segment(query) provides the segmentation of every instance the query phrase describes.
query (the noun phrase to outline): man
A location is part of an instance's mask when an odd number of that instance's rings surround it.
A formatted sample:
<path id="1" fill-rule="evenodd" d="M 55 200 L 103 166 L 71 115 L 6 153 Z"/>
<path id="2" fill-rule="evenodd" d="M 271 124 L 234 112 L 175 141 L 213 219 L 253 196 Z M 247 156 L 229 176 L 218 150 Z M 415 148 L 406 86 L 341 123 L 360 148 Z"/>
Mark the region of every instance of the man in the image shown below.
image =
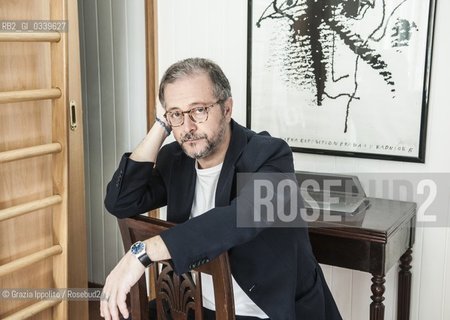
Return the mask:
<path id="1" fill-rule="evenodd" d="M 125 303 L 126 295 L 151 261 L 172 259 L 176 273 L 184 273 L 228 250 L 233 280 L 235 310 L 238 318 L 252 318 L 325 320 L 341 318 L 318 265 L 312 253 L 306 228 L 278 227 L 266 219 L 253 227 L 238 226 L 239 215 L 243 215 L 246 222 L 254 216 L 253 189 L 245 185 L 239 188 L 238 173 L 275 174 L 267 179 L 275 183 L 294 173 L 293 158 L 289 147 L 284 141 L 270 137 L 267 133 L 257 134 L 232 121 L 233 104 L 229 82 L 218 65 L 209 60 L 194 58 L 177 62 L 166 71 L 161 82 L 159 96 L 163 110 L 159 110 L 157 120 L 144 139 L 131 155 L 124 156 L 108 187 L 105 203 L 107 209 L 119 218 L 133 216 L 167 204 L 167 219 L 180 224 L 164 233 L 132 247 L 106 279 L 104 290 L 106 297 L 101 303 L 101 315 L 107 319 L 118 319 L 119 312 L 126 318 L 129 314 Z M 204 307 L 215 310 L 209 281 L 202 282 Z M 172 129 L 176 141 L 160 148 Z"/>

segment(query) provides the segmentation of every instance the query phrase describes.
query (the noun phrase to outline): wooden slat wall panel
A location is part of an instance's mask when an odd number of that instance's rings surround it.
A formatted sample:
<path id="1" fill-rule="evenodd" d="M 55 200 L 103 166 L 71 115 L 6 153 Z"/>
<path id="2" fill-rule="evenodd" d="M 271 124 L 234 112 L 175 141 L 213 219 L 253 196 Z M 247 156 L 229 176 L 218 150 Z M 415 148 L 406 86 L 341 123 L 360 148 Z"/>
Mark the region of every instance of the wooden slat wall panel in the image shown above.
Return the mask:
<path id="1" fill-rule="evenodd" d="M 18 216 L 36 211 L 40 210 L 59 203 L 63 200 L 59 195 L 54 195 L 49 197 L 41 199 L 10 207 L 0 210 L 0 221 L 11 219 Z"/>
<path id="2" fill-rule="evenodd" d="M 0 47 L 0 91 L 9 91 L 27 89 L 51 88 L 50 60 L 50 45 L 43 43 L 2 43 Z M 51 101 L 40 101 L 0 105 L 0 151 L 8 151 L 13 149 L 48 143 L 52 142 Z M 22 160 L 11 163 L 4 163 L 0 165 L 0 209 L 43 198 L 52 195 L 52 179 L 51 156 L 40 157 Z M 3 264 L 53 245 L 52 232 L 52 208 L 47 208 L 14 219 L 0 222 L 0 263 Z M 31 268 L 26 268 L 0 278 L 0 288 L 37 287 L 53 287 L 52 270 L 52 260 L 48 259 Z M 33 17 L 37 19 L 48 19 L 48 1 L 20 3 L 16 1 L 1 1 L 0 19 L 25 19 Z M 16 310 L 30 302 L 23 300 L 15 300 L 0 304 L 0 318 L 5 314 Z M 35 315 L 34 319 L 51 319 L 51 309 Z M 33 275 L 33 277 L 25 277 L 24 274 Z"/>
<path id="3" fill-rule="evenodd" d="M 0 33 L 0 41 L 21 42 L 56 42 L 60 41 L 61 37 L 59 32 L 47 33 L 39 33 L 35 32 L 31 33 L 27 32 L 13 32 L 9 33 Z"/>
<path id="4" fill-rule="evenodd" d="M 59 305 L 62 301 L 52 300 L 44 300 L 32 304 L 32 305 L 28 306 L 25 308 L 12 314 L 5 318 L 3 319 L 6 320 L 28 319 L 30 318 L 34 315 L 38 314 L 55 306 Z"/>
<path id="5" fill-rule="evenodd" d="M 47 35 L 31 34 L 14 34 L 21 39 L 8 39 L 8 35 L 3 35 L 0 39 L 9 41 L 0 43 L 0 115 L 0 151 L 7 161 L 0 164 L 0 210 L 48 198 L 54 195 L 60 195 L 57 202 L 49 206 L 14 217 L 10 216 L 0 222 L 0 262 L 2 266 L 2 273 L 0 277 L 0 288 L 68 288 L 67 254 L 68 240 L 67 211 L 68 160 L 67 143 L 67 111 L 68 89 L 67 75 L 68 67 L 67 33 L 51 34 L 51 43 L 32 42 L 38 35 L 39 41 L 44 41 Z M 67 0 L 46 0 L 29 2 L 6 0 L 0 3 L 0 20 L 67 20 Z M 67 300 L 58 302 L 54 308 L 40 308 L 24 312 L 33 319 L 67 319 Z M 17 316 L 17 312 L 31 303 L 26 300 L 14 300 L 0 304 L 0 319 L 10 315 Z M 35 154 L 31 157 L 22 157 L 18 149 L 53 144 L 59 147 L 51 155 Z M 51 95 L 38 97 L 38 93 L 45 93 L 46 89 Z M 3 210 L 6 215 L 12 210 Z M 75 214 L 84 214 L 82 210 Z M 78 232 L 80 239 L 83 232 Z M 74 90 L 80 86 L 73 85 Z"/>
<path id="6" fill-rule="evenodd" d="M 61 151 L 61 145 L 58 143 L 52 143 L 48 144 L 11 150 L 7 151 L 0 152 L 0 163 L 13 161 L 16 160 L 20 160 L 33 157 L 51 154 L 56 153 Z"/>
<path id="7" fill-rule="evenodd" d="M 11 103 L 29 101 L 44 100 L 55 99 L 61 97 L 61 93 L 59 89 L 55 88 L 50 89 L 46 89 L 24 90 L 8 92 L 4 92 L 0 93 L 0 103 Z"/>
<path id="8" fill-rule="evenodd" d="M 17 271 L 21 271 L 25 268 L 30 266 L 33 267 L 39 262 L 46 260 L 48 258 L 52 257 L 56 258 L 63 253 L 62 247 L 58 244 L 51 247 L 28 254 L 25 256 L 16 258 L 12 261 L 1 266 L 0 267 L 0 276 L 4 276 L 10 274 Z M 26 273 L 23 278 L 26 279 L 28 275 Z M 64 288 L 63 286 L 59 288 Z"/>
<path id="9" fill-rule="evenodd" d="M 16 288 L 45 287 L 45 284 L 52 280 L 51 259 L 37 263 L 34 265 L 23 269 L 19 272 L 14 273 L 9 277 L 10 281 L 14 281 L 13 285 Z M 7 313 L 8 315 L 14 312 L 14 313 L 36 302 L 32 300 L 8 300 L 6 304 L 2 302 L 2 304 L 1 319 L 3 319 Z M 45 320 L 52 319 L 52 313 L 50 309 L 38 314 L 31 318 L 33 320 L 39 319 Z M 32 275 L 24 278 L 23 274 Z"/>

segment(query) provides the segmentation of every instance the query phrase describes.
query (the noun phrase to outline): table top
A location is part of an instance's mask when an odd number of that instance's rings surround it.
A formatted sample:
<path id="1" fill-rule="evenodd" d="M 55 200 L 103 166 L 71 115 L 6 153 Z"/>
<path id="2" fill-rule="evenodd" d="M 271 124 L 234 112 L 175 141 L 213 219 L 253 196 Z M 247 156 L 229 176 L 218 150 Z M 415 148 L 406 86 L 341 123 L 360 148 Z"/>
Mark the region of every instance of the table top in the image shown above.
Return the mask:
<path id="1" fill-rule="evenodd" d="M 385 242 L 397 229 L 405 224 L 415 220 L 416 206 L 415 202 L 400 201 L 368 197 L 369 205 L 366 209 L 353 215 L 348 215 L 336 214 L 332 212 L 322 212 L 319 221 L 309 222 L 310 233 L 319 233 L 347 237 L 366 238 L 370 240 Z M 330 221 L 329 217 L 340 218 L 340 221 Z"/>

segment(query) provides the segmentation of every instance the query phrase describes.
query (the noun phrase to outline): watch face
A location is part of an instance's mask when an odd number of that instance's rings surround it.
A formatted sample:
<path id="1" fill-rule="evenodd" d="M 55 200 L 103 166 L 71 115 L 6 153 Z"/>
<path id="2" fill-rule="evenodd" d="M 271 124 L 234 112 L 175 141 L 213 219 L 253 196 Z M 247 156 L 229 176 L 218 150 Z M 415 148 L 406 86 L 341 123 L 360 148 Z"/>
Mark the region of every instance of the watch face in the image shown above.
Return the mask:
<path id="1" fill-rule="evenodd" d="M 130 249 L 132 254 L 136 255 L 140 253 L 145 249 L 145 245 L 144 243 L 139 241 L 139 242 L 134 243 L 131 247 L 131 249 Z"/>

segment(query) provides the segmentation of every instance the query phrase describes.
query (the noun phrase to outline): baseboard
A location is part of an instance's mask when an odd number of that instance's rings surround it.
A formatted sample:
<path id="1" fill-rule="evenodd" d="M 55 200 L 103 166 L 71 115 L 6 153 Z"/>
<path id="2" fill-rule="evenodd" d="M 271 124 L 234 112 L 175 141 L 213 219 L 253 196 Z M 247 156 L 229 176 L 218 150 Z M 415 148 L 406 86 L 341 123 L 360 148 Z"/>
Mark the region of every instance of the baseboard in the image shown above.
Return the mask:
<path id="1" fill-rule="evenodd" d="M 88 282 L 88 288 L 103 288 L 104 286 L 103 284 L 99 284 L 92 282 Z"/>

